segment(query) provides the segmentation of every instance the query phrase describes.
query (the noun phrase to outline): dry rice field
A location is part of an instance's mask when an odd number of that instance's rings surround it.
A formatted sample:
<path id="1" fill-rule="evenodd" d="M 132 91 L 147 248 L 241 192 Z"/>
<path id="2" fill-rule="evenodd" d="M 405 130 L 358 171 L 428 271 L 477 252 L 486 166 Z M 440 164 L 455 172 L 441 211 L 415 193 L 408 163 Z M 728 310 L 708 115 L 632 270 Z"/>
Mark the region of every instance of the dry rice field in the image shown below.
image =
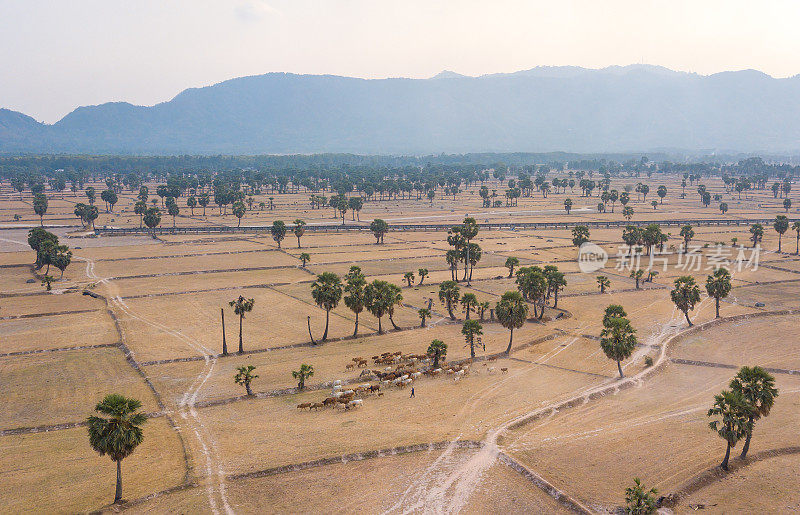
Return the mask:
<path id="1" fill-rule="evenodd" d="M 20 226 L 0 229 L 0 384 L 5 395 L 0 418 L 0 494 L 5 512 L 82 512 L 124 509 L 136 512 L 227 513 L 612 512 L 624 504 L 624 491 L 636 476 L 663 495 L 679 494 L 675 512 L 795 512 L 799 510 L 800 438 L 800 266 L 791 231 L 783 237 L 783 253 L 777 253 L 777 235 L 767 226 L 758 268 L 734 271 L 731 294 L 721 304 L 722 319 L 715 321 L 714 302 L 705 295 L 692 313 L 693 329 L 668 298 L 673 279 L 691 274 L 703 288 L 708 269 L 678 270 L 679 227 L 668 227 L 666 270 L 639 288 L 614 256 L 622 244 L 620 228 L 592 229 L 591 239 L 612 254 L 602 271 L 581 273 L 569 230 L 482 230 L 475 240 L 484 251 L 470 282 L 459 287 L 492 305 L 515 285 L 503 263 L 516 256 L 522 266 L 556 264 L 568 280 L 556 307 L 549 305 L 542 320 L 529 320 L 515 332 L 511 354 L 504 356 L 510 333 L 487 314 L 475 361 L 465 376 L 418 377 L 411 390 L 385 386 L 356 409 L 298 410 L 296 405 L 325 399 L 334 381 L 369 382 L 351 360 L 385 353 L 424 354 L 433 338 L 448 344 L 448 364 L 471 357 L 460 330 L 466 313 L 456 306 L 454 322 L 437 296 L 439 283 L 448 279 L 446 232 L 390 232 L 379 246 L 369 232 L 306 232 L 299 245 L 290 232 L 280 248 L 267 233 L 93 237 L 78 229 L 71 211 L 77 197 L 52 198 L 46 222 L 74 252 L 72 265 L 47 293 L 30 265 L 36 258 L 25 243 L 27 223 L 37 223 L 29 203 L 0 189 L 0 220 L 22 213 Z M 423 221 L 457 223 L 467 214 L 483 221 L 557 221 L 621 220 L 621 210 L 601 215 L 591 209 L 599 201 L 572 194 L 575 206 L 569 216 L 562 211 L 564 194 L 521 199 L 518 207 L 481 210 L 475 188 L 459 200 L 368 202 L 360 215 L 362 226 L 378 216 L 392 223 Z M 757 423 L 749 458 L 718 474 L 725 443 L 708 428 L 707 409 L 742 365 L 760 365 L 773 370 L 780 393 L 771 415 Z M 114 392 L 137 398 L 148 415 L 144 442 L 123 464 L 124 506 L 109 507 L 115 480 L 113 463 L 90 449 L 84 422 L 102 396 Z M 353 338 L 355 315 L 342 302 L 330 313 L 329 340 L 318 344 L 325 324 L 325 311 L 315 304 L 310 285 L 321 272 L 346 273 L 353 264 L 361 267 L 368 280 L 383 279 L 402 286 L 403 303 L 394 312 L 395 331 L 386 316 L 379 335 L 377 319 L 364 310 L 359 317 L 359 334 Z M 599 346 L 602 314 L 608 304 L 621 304 L 627 311 L 640 343 L 618 377 L 616 363 L 606 358 Z M 302 194 L 278 195 L 276 210 L 249 211 L 242 223 L 256 225 L 304 217 L 310 224 L 335 222 L 331 210 L 311 210 Z M 667 200 L 655 210 L 644 202 L 633 202 L 638 220 L 705 219 L 721 215 L 692 198 L 679 199 L 674 180 Z M 730 217 L 774 216 L 784 210 L 763 190 L 741 200 L 726 194 Z M 748 226 L 695 227 L 697 244 L 748 242 Z M 130 192 L 125 191 L 114 213 L 102 213 L 97 226 L 138 226 Z M 177 226 L 234 225 L 212 207 L 178 216 Z M 241 295 L 256 301 L 242 323 L 244 354 L 237 354 L 240 322 L 227 303 Z M 238 366 L 255 365 L 252 398 L 232 380 Z M 305 362 L 316 370 L 301 392 L 291 373 Z M 403 273 L 428 268 L 424 284 L 406 285 Z M 433 316 L 423 329 L 416 311 L 432 302 Z M 600 295 L 595 276 L 603 274 L 612 284 Z M 229 355 L 222 356 L 223 314 Z M 304 269 L 299 262 L 301 251 L 312 257 Z M 714 249 L 700 251 L 706 260 Z"/>

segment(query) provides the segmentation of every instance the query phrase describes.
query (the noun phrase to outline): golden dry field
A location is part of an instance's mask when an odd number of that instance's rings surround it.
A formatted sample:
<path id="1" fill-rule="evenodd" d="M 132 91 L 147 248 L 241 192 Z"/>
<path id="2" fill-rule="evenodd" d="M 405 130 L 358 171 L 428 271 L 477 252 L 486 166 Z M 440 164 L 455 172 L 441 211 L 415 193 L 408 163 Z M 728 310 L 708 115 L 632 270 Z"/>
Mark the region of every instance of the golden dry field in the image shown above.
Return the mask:
<path id="1" fill-rule="evenodd" d="M 768 189 L 728 194 L 718 177 L 703 182 L 729 206 L 728 213 L 702 205 L 692 186 L 681 199 L 680 176 L 654 176 L 645 200 L 631 192 L 632 221 L 660 223 L 667 237 L 654 278 L 638 285 L 619 257 L 623 227 L 591 227 L 590 238 L 611 256 L 598 270 L 582 272 L 570 229 L 483 228 L 473 240 L 483 250 L 469 284 L 460 280 L 459 290 L 491 305 L 480 319 L 484 333 L 466 372 L 418 376 L 405 388 L 380 382 L 373 373 L 399 369 L 396 363 L 376 364 L 372 358 L 387 353 L 423 355 L 435 338 L 448 345 L 445 367 L 466 363 L 471 356 L 461 331 L 467 312 L 456 305 L 453 320 L 438 296 L 440 282 L 450 280 L 446 226 L 473 216 L 479 224 L 539 222 L 624 222 L 621 205 L 598 214 L 598 196 L 584 197 L 579 190 L 520 198 L 517 206 L 482 208 L 477 183 L 454 198 L 374 200 L 345 221 L 364 230 L 315 230 L 314 225 L 335 225 L 343 221 L 329 208 L 311 209 L 306 192 L 258 195 L 240 225 L 261 228 L 243 232 L 170 234 L 173 219 L 164 213 L 159 234 L 94 235 L 71 213 L 84 194 L 50 193 L 44 225 L 73 250 L 72 263 L 47 292 L 26 239 L 28 229 L 39 224 L 29 198 L 0 183 L 0 384 L 5 395 L 0 417 L 0 498 L 7 513 L 122 510 L 157 513 L 399 513 L 420 512 L 509 513 L 612 512 L 625 504 L 625 490 L 636 477 L 671 499 L 674 512 L 797 512 L 800 508 L 796 485 L 800 464 L 800 262 L 792 230 L 783 235 L 779 254 L 777 233 L 767 224 L 755 267 L 747 219 L 798 218 L 797 207 L 787 212 Z M 729 474 L 719 470 L 726 443 L 707 425 L 714 398 L 743 365 L 768 368 L 780 393 L 770 414 L 756 423 L 748 459 L 736 460 L 741 446 L 734 447 Z M 115 464 L 90 449 L 85 422 L 97 402 L 111 392 L 139 399 L 148 418 L 142 444 L 122 463 L 125 504 L 111 507 Z M 402 302 L 381 321 L 364 309 L 354 337 L 355 314 L 342 301 L 329 312 L 328 341 L 321 342 L 327 312 L 316 304 L 310 287 L 320 273 L 343 275 L 358 265 L 369 282 L 379 279 L 401 286 Z M 509 331 L 494 318 L 495 303 L 516 285 L 504 263 L 512 256 L 523 266 L 557 265 L 567 281 L 556 306 L 550 297 L 541 319 L 530 318 L 515 332 L 508 356 Z M 610 303 L 624 306 L 639 341 L 631 357 L 621 363 L 624 379 L 600 348 L 603 312 Z M 749 259 L 740 270 L 732 266 L 731 293 L 721 301 L 719 320 L 704 287 L 719 242 L 732 260 L 741 252 Z M 175 227 L 236 227 L 238 219 L 212 205 L 191 211 L 181 197 Z M 347 389 L 363 383 L 380 386 L 380 393 L 360 394 L 364 404 L 353 408 L 297 409 L 300 404 L 321 402 L 331 395 L 336 380 Z M 111 213 L 101 209 L 96 228 L 139 228 L 135 193 L 125 190 Z M 675 279 L 689 274 L 703 291 L 689 324 L 669 298 Z M 299 242 L 290 230 L 279 247 L 267 228 L 277 219 L 290 224 L 299 217 L 309 225 Z M 686 267 L 677 221 L 693 224 L 698 268 Z M 243 353 L 238 354 L 240 320 L 229 303 L 241 295 L 255 303 L 241 322 Z M 253 396 L 233 380 L 239 366 L 254 365 Z M 377 244 L 367 226 L 377 217 L 391 224 L 382 244 Z M 440 230 L 392 231 L 392 224 L 443 224 Z M 291 372 L 310 364 L 315 371 L 301 391 Z M 670 193 L 654 208 L 650 203 L 663 183 Z M 417 311 L 431 304 L 431 317 L 423 328 Z M 597 286 L 599 274 L 611 281 L 603 294 Z M 619 177 L 614 188 L 644 180 Z M 568 215 L 563 206 L 567 196 L 575 203 Z M 422 372 L 429 366 L 419 361 L 408 366 Z M 406 271 L 416 274 L 410 287 L 404 278 Z M 272 196 L 273 209 L 258 208 Z M 430 272 L 420 285 L 419 268 Z M 229 354 L 222 355 L 223 329 Z M 301 252 L 311 257 L 303 268 Z"/>

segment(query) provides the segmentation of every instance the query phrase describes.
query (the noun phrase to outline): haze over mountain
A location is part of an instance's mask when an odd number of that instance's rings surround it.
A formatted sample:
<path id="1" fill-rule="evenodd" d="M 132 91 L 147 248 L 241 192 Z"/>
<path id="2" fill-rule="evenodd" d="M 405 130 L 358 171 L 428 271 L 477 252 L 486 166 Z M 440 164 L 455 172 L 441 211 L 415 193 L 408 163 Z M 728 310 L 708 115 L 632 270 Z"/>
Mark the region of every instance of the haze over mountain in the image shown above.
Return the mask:
<path id="1" fill-rule="evenodd" d="M 544 151 L 605 152 L 667 149 L 789 153 L 800 151 L 800 76 L 780 80 L 754 70 L 726 72 L 705 76 L 646 65 L 633 65 L 596 70 L 576 67 L 540 67 L 514 73 L 467 77 L 447 70 L 429 79 L 371 79 L 278 73 L 232 79 L 209 87 L 187 89 L 169 101 L 149 107 L 117 102 L 78 108 L 53 125 L 42 124 L 22 113 L 0 109 L 0 153 L 236 154 L 345 152 L 379 154 L 410 154 L 475 152 Z"/>

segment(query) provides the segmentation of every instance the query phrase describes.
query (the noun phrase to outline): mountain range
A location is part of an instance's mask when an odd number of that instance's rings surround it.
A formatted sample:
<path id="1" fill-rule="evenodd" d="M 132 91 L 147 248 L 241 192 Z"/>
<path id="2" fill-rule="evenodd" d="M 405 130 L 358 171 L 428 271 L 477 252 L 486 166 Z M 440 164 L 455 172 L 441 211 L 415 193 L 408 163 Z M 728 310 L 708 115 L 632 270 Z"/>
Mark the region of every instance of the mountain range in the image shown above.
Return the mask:
<path id="1" fill-rule="evenodd" d="M 693 151 L 797 153 L 800 148 L 800 76 L 778 79 L 754 70 L 724 72 L 706 76 L 646 64 L 592 69 L 576 67 L 540 67 L 514 73 L 468 77 L 447 70 L 429 79 L 364 79 L 336 76 L 275 73 L 232 79 L 209 87 L 187 89 L 168 101 L 152 106 L 138 106 L 122 102 L 80 107 L 50 126 L 21 113 L 0 108 L 0 153 L 170 154 L 276 154 L 337 152 L 414 155 L 435 153 L 545 151 L 596 152 L 627 152 L 678 149 Z"/>

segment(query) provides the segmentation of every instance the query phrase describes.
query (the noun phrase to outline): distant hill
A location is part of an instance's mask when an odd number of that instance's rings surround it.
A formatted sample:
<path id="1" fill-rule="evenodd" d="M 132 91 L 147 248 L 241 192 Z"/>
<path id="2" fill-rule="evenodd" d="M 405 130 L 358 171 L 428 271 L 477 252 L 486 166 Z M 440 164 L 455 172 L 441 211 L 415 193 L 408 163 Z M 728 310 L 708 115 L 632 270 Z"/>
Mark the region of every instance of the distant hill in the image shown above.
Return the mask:
<path id="1" fill-rule="evenodd" d="M 467 77 L 447 70 L 429 79 L 369 79 L 277 73 L 228 80 L 210 87 L 187 89 L 169 101 L 148 108 L 119 102 L 79 108 L 52 125 L 44 125 L 20 113 L 0 109 L 0 153 L 36 152 L 151 154 L 216 154 L 347 152 L 377 154 L 408 154 L 527 151 L 616 152 L 671 149 L 790 153 L 800 151 L 800 78 L 776 79 L 757 71 L 724 72 L 708 76 L 672 71 L 658 66 L 636 65 L 595 70 L 575 67 L 541 67 L 514 73 Z"/>

